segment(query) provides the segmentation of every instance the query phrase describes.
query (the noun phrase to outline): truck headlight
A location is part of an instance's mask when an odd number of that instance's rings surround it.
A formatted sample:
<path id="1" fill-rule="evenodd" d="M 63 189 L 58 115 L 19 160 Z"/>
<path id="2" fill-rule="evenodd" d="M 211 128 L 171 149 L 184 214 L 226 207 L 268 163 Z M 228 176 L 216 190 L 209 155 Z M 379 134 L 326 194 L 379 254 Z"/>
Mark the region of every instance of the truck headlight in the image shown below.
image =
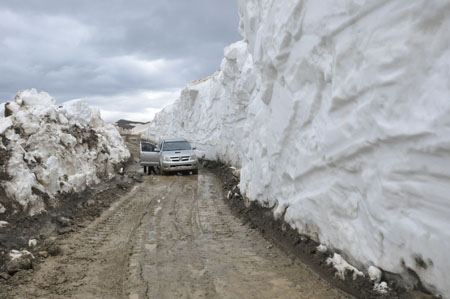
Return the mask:
<path id="1" fill-rule="evenodd" d="M 168 156 L 164 156 L 162 157 L 163 161 L 171 161 L 170 157 Z"/>
<path id="2" fill-rule="evenodd" d="M 197 160 L 197 156 L 194 154 L 190 156 L 190 159 L 193 160 Z"/>

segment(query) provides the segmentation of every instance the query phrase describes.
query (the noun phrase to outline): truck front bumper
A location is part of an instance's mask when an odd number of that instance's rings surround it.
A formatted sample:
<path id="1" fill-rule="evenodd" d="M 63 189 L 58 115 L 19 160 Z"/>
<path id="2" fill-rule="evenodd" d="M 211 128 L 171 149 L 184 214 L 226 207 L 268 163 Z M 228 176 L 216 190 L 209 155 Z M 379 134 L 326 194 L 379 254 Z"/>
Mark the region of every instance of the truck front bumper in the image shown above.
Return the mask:
<path id="1" fill-rule="evenodd" d="M 167 172 L 172 171 L 194 170 L 198 169 L 198 161 L 196 160 L 189 160 L 191 161 L 172 162 L 166 161 L 162 162 L 160 166 L 162 170 Z"/>

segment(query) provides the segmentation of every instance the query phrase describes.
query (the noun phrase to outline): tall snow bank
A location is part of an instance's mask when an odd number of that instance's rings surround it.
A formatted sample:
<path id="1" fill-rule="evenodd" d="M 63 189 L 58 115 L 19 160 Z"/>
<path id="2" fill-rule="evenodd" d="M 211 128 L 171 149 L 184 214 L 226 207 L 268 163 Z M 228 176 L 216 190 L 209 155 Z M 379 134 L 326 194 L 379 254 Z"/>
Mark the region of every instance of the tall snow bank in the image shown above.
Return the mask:
<path id="1" fill-rule="evenodd" d="M 147 138 L 157 139 L 161 136 L 170 135 L 185 136 L 197 145 L 201 155 L 212 160 L 219 159 L 234 165 L 240 166 L 244 156 L 245 145 L 243 141 L 248 134 L 249 118 L 247 106 L 255 88 L 255 80 L 252 57 L 248 54 L 246 42 L 238 42 L 225 49 L 225 57 L 218 72 L 207 78 L 190 83 L 181 93 L 180 97 L 174 104 L 167 107 L 160 113 L 156 115 L 150 125 Z"/>
<path id="2" fill-rule="evenodd" d="M 108 179 L 115 175 L 115 167 L 128 159 L 130 155 L 119 134 L 113 125 L 106 124 L 101 118 L 98 110 L 92 110 L 85 101 L 79 100 L 68 102 L 60 106 L 55 106 L 55 100 L 48 94 L 43 92 L 38 93 L 33 89 L 19 92 L 13 101 L 5 104 L 0 120 L 0 155 L 0 184 L 14 207 L 32 215 L 43 211 L 50 205 L 56 204 L 55 197 L 58 193 L 78 192 L 98 183 L 103 179 Z"/>
<path id="3" fill-rule="evenodd" d="M 149 130 L 149 137 L 168 135 L 184 136 L 197 144 L 207 158 L 221 160 L 242 167 L 240 189 L 250 199 L 275 208 L 275 216 L 284 215 L 285 219 L 300 232 L 344 253 L 347 259 L 366 271 L 372 265 L 408 278 L 408 269 L 414 270 L 428 289 L 443 294 L 450 294 L 448 278 L 450 239 L 450 120 L 450 40 L 450 5 L 445 1 L 362 1 L 238 0 L 241 17 L 240 28 L 245 40 L 227 47 L 220 70 L 207 79 L 189 84 L 183 91 L 179 99 L 156 116 Z"/>

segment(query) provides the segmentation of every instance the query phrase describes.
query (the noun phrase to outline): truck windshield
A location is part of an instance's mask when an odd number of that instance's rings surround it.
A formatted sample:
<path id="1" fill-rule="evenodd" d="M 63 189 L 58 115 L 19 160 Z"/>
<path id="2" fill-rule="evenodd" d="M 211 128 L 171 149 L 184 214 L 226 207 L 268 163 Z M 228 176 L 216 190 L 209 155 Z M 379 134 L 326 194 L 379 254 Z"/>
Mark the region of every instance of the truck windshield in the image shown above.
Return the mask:
<path id="1" fill-rule="evenodd" d="M 175 142 L 165 142 L 163 145 L 163 151 L 168 151 L 185 150 L 190 150 L 191 148 L 190 144 L 188 142 L 184 141 L 177 141 Z"/>

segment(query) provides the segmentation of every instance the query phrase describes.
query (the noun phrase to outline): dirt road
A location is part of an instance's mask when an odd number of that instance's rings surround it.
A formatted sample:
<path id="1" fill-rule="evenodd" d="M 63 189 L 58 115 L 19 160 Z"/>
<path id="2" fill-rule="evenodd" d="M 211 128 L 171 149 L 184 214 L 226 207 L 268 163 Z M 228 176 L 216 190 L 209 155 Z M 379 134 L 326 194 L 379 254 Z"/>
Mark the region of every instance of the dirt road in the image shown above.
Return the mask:
<path id="1" fill-rule="evenodd" d="M 258 232 L 247 227 L 234 217 L 223 200 L 224 196 L 221 183 L 211 172 L 203 171 L 197 176 L 148 176 L 143 183 L 135 186 L 129 193 L 81 231 L 67 235 L 60 242 L 64 254 L 54 257 L 50 257 L 29 275 L 18 285 L 3 294 L 4 298 L 220 298 L 348 298 L 291 257 L 284 253 L 260 236 Z"/>

